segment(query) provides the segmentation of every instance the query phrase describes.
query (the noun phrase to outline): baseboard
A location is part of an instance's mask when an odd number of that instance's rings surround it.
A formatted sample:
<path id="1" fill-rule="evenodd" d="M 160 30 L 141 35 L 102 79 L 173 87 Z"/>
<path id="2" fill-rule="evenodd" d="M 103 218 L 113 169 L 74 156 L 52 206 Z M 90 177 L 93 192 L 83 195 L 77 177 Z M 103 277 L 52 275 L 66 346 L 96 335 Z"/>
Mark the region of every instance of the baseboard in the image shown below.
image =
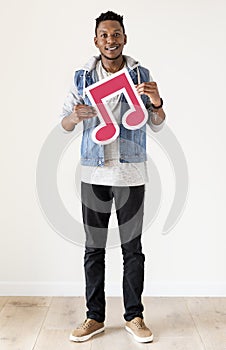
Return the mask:
<path id="1" fill-rule="evenodd" d="M 83 296 L 85 291 L 84 283 L 80 282 L 0 282 L 0 296 Z M 152 283 L 146 283 L 145 286 L 143 296 L 195 296 L 226 297 L 226 283 L 208 282 L 171 282 L 165 281 L 161 282 L 157 281 L 153 281 Z M 106 296 L 122 296 L 122 288 L 121 283 L 106 283 Z"/>

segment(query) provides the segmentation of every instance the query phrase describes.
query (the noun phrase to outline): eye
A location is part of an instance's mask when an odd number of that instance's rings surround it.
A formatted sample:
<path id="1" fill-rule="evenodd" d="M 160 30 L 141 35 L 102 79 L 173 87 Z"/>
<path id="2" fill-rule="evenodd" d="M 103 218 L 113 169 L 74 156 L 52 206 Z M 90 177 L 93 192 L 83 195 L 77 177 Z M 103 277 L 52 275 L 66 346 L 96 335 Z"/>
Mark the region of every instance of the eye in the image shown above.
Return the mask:
<path id="1" fill-rule="evenodd" d="M 107 36 L 106 32 L 105 34 L 104 32 L 101 36 L 101 37 L 106 38 Z"/>
<path id="2" fill-rule="evenodd" d="M 115 33 L 114 35 L 115 37 L 119 37 L 120 35 L 120 33 Z"/>

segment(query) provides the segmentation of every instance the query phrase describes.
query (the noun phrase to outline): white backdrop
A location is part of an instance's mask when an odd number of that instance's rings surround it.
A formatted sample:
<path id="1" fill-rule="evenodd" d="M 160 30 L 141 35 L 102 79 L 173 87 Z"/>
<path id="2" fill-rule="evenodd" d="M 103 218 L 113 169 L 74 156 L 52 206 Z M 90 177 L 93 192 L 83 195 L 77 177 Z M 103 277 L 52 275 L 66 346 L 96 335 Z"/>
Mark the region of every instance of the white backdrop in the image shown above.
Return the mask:
<path id="1" fill-rule="evenodd" d="M 146 256 L 145 295 L 226 295 L 226 253 L 225 200 L 226 196 L 225 131 L 226 124 L 224 111 L 226 59 L 225 37 L 226 27 L 225 17 L 226 3 L 222 0 L 211 1 L 205 0 L 189 1 L 169 0 L 141 0 L 137 3 L 115 0 L 113 8 L 106 7 L 106 1 L 86 2 L 51 0 L 27 1 L 1 1 L 0 25 L 1 45 L 1 129 L 1 172 L 0 197 L 1 201 L 0 272 L 0 295 L 84 295 L 83 249 L 62 238 L 49 226 L 40 209 L 37 199 L 35 184 L 35 175 L 38 156 L 44 141 L 58 122 L 58 116 L 71 83 L 74 71 L 87 61 L 89 57 L 98 53 L 93 43 L 95 18 L 102 12 L 110 10 L 123 14 L 128 40 L 124 53 L 136 58 L 151 71 L 160 88 L 161 95 L 164 99 L 168 125 L 176 136 L 184 152 L 188 164 L 190 187 L 188 201 L 183 216 L 171 232 L 165 236 L 160 233 L 168 213 L 173 197 L 174 178 L 168 160 L 155 142 L 151 146 L 153 159 L 161 175 L 163 198 L 161 209 L 154 223 L 143 236 L 143 249 Z M 73 169 L 79 160 L 79 148 L 71 146 L 66 153 L 59 170 L 59 190 L 69 211 L 77 210 L 74 201 Z M 122 263 L 120 248 L 107 250 L 107 262 L 106 281 L 107 295 L 121 295 Z M 66 172 L 68 181 L 64 181 Z"/>

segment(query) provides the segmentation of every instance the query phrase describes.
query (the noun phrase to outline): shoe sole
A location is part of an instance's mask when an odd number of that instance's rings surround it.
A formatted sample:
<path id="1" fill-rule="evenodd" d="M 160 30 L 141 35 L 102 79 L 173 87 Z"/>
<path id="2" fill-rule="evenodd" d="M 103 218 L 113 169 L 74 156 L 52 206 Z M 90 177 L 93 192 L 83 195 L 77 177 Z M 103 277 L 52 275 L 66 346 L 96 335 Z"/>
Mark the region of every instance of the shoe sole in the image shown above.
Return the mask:
<path id="1" fill-rule="evenodd" d="M 151 336 L 147 337 L 139 337 L 136 335 L 134 333 L 129 327 L 125 326 L 125 328 L 127 331 L 128 332 L 132 335 L 133 335 L 134 339 L 138 342 L 142 343 L 151 342 L 153 341 L 153 333 Z"/>
<path id="2" fill-rule="evenodd" d="M 80 337 L 76 337 L 71 334 L 69 338 L 69 340 L 76 342 L 81 342 L 85 341 L 89 339 L 95 335 L 96 335 L 104 331 L 105 329 L 105 327 L 104 327 L 102 328 L 101 328 L 97 330 L 92 333 L 85 336 Z"/>

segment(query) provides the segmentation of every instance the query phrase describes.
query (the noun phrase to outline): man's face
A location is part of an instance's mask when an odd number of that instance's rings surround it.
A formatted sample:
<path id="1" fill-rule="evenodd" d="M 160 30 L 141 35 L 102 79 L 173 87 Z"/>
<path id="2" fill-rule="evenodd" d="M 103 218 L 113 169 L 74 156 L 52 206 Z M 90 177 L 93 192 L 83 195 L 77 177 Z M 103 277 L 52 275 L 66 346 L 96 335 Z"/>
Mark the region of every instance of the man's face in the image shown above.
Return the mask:
<path id="1" fill-rule="evenodd" d="M 96 46 L 100 51 L 101 54 L 106 58 L 110 60 L 114 60 L 120 57 L 122 53 L 124 45 L 126 44 L 126 36 L 123 32 L 123 29 L 118 21 L 112 20 L 105 20 L 107 21 L 100 22 L 100 23 L 97 29 L 97 34 L 94 40 Z"/>

